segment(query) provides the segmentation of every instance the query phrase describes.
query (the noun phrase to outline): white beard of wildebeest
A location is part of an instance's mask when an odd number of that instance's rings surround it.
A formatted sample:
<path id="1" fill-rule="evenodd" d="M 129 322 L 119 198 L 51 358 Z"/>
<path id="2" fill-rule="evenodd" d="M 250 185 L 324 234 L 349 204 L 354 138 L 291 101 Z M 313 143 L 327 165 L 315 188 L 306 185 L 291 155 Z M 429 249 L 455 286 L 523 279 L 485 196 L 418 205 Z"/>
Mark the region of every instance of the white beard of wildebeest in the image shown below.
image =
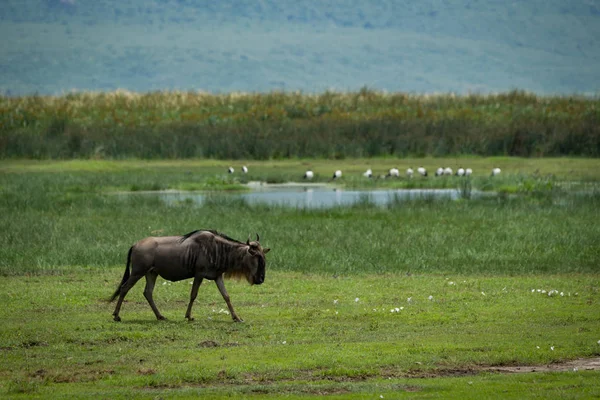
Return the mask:
<path id="1" fill-rule="evenodd" d="M 161 320 L 165 319 L 158 310 L 153 299 L 153 290 L 158 276 L 171 281 L 194 278 L 188 306 L 185 317 L 189 320 L 193 320 L 191 313 L 192 306 L 197 296 L 199 287 L 204 279 L 214 280 L 228 307 L 234 321 L 242 322 L 241 318 L 236 314 L 224 285 L 223 277 L 244 278 L 252 285 L 260 285 L 265 281 L 266 255 L 271 249 L 260 246 L 258 233 L 255 241 L 240 242 L 214 230 L 197 230 L 182 236 L 150 237 L 140 240 L 129 249 L 126 268 L 121 283 L 109 301 L 119 297 L 113 316 L 115 321 L 120 321 L 119 312 L 126 294 L 143 276 L 147 279 L 144 294 L 157 319 Z"/>

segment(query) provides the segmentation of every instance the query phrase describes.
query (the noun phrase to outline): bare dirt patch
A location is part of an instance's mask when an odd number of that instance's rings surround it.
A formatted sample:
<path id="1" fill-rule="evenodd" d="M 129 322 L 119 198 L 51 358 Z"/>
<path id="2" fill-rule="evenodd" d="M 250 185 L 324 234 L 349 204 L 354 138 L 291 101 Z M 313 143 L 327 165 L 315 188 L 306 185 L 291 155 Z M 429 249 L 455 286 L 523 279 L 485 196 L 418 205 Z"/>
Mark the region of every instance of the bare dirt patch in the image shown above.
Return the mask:
<path id="1" fill-rule="evenodd" d="M 476 375 L 482 372 L 503 373 L 521 373 L 544 372 L 566 372 L 570 371 L 574 372 L 581 371 L 595 371 L 600 370 L 600 356 L 593 358 L 584 358 L 563 362 L 555 363 L 544 365 L 527 365 L 493 366 L 471 366 L 463 368 L 444 368 L 428 370 L 395 371 L 388 371 L 382 375 L 389 377 L 430 378 L 445 377 L 459 377 L 463 376 Z"/>
<path id="2" fill-rule="evenodd" d="M 209 348 L 212 347 L 218 347 L 219 345 L 217 342 L 209 340 L 207 340 L 198 344 L 199 347 Z"/>
<path id="3" fill-rule="evenodd" d="M 481 370 L 493 372 L 516 373 L 541 372 L 556 372 L 577 371 L 594 370 L 592 371 L 600 370 L 600 357 L 593 358 L 579 359 L 561 363 L 555 363 L 546 365 L 528 366 L 499 366 L 482 368 Z"/>
<path id="4" fill-rule="evenodd" d="M 153 369 L 149 368 L 141 368 L 143 369 L 138 369 L 137 373 L 141 375 L 153 375 L 157 372 Z"/>

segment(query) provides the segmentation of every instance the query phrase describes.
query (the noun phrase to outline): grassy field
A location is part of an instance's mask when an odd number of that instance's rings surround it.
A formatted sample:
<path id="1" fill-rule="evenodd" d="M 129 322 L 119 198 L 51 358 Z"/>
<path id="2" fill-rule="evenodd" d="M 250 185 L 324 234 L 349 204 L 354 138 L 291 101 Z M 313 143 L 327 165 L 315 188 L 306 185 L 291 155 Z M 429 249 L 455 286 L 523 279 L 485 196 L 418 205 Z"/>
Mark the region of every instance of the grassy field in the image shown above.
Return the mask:
<path id="1" fill-rule="evenodd" d="M 600 356 L 600 235 L 597 161 L 588 159 L 428 158 L 321 161 L 248 162 L 250 176 L 226 175 L 226 166 L 241 164 L 222 161 L 76 161 L 62 162 L 0 161 L 0 210 L 2 217 L 0 260 L 1 337 L 0 396 L 97 398 L 286 397 L 380 398 L 417 397 L 429 398 L 534 397 L 589 398 L 600 393 L 598 371 L 587 371 L 584 364 L 562 363 Z M 127 249 L 134 241 L 149 235 L 182 234 L 198 228 L 217 229 L 241 240 L 256 231 L 271 250 L 267 257 L 267 279 L 264 285 L 252 287 L 235 281 L 225 283 L 244 324 L 233 323 L 214 284 L 205 281 L 196 302 L 194 323 L 183 320 L 190 289 L 189 281 L 170 283 L 159 279 L 155 300 L 168 321 L 156 321 L 142 294 L 141 282 L 129 293 L 118 324 L 110 319 L 114 304 L 105 303 L 122 276 Z M 359 176 L 367 166 L 375 170 L 420 165 L 472 166 L 474 187 L 504 188 L 513 194 L 477 200 L 396 202 L 385 208 L 367 204 L 322 210 L 304 210 L 273 206 L 252 206 L 240 201 L 212 201 L 200 207 L 187 203 L 168 205 L 148 196 L 118 197 L 113 191 L 182 188 L 221 190 L 241 187 L 245 181 L 265 178 L 273 181 L 298 180 L 309 166 L 325 182 L 335 167 L 345 170 L 339 185 L 366 187 L 459 186 L 457 178 L 365 181 Z M 505 367 L 537 366 L 539 372 L 525 374 L 497 372 Z M 495 164 L 504 170 L 499 181 L 487 176 Z"/>
<path id="2" fill-rule="evenodd" d="M 365 89 L 349 93 L 327 92 L 315 95 L 277 92 L 262 94 L 234 93 L 221 95 L 193 92 L 173 92 L 133 93 L 120 91 L 107 93 L 73 93 L 62 96 L 0 97 L 0 158 L 56 159 L 120 159 L 127 158 L 156 159 L 188 159 L 192 158 L 268 160 L 311 157 L 330 159 L 370 157 L 443 156 L 473 154 L 484 156 L 600 156 L 600 115 L 597 98 L 570 96 L 540 96 L 518 91 L 493 95 L 414 95 L 403 93 L 383 93 Z"/>
<path id="3" fill-rule="evenodd" d="M 235 307 L 246 323 L 233 323 L 214 284 L 207 282 L 202 286 L 195 310 L 196 321 L 189 323 L 183 319 L 190 286 L 188 282 L 160 284 L 156 291 L 157 305 L 169 320 L 157 322 L 141 293 L 143 285 L 134 288 L 123 308 L 121 324 L 111 320 L 112 305 L 103 301 L 114 289 L 123 267 L 97 268 L 72 268 L 58 276 L 25 276 L 2 279 L 2 342 L 1 393 L 5 396 L 108 398 L 144 397 L 243 396 L 249 397 L 338 395 L 351 398 L 378 397 L 393 398 L 403 396 L 444 398 L 485 397 L 588 397 L 600 391 L 598 373 L 583 370 L 512 376 L 492 372 L 500 366 L 541 365 L 600 355 L 598 327 L 600 281 L 597 274 L 532 275 L 508 277 L 448 274 L 354 274 L 335 278 L 321 273 L 280 272 L 273 261 L 265 285 L 254 287 L 230 281 L 227 285 Z"/>

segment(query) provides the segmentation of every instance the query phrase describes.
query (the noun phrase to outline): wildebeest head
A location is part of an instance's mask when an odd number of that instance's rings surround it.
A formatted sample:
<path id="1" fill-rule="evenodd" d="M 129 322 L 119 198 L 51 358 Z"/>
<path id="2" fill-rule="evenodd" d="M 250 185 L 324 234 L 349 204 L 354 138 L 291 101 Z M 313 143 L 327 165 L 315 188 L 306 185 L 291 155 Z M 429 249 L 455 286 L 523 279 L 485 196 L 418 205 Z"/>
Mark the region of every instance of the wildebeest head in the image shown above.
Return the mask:
<path id="1" fill-rule="evenodd" d="M 269 252 L 271 248 L 263 248 L 259 242 L 259 235 L 256 233 L 256 241 L 250 241 L 250 235 L 248 238 L 246 244 L 248 246 L 246 255 L 244 258 L 246 277 L 247 281 L 251 284 L 255 284 L 259 285 L 263 283 L 265 279 L 265 269 L 266 265 L 265 258 L 265 254 Z"/>

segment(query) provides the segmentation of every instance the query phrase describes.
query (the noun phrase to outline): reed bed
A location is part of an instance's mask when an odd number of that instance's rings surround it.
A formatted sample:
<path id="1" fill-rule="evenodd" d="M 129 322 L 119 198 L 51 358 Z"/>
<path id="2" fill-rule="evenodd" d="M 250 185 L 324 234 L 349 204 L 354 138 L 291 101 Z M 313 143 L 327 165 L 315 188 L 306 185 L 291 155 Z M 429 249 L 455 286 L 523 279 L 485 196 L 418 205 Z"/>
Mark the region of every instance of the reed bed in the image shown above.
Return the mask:
<path id="1" fill-rule="evenodd" d="M 203 158 L 260 160 L 308 157 L 334 159 L 365 157 L 445 156 L 467 154 L 487 156 L 552 156 L 573 155 L 595 157 L 600 156 L 600 99 L 571 96 L 538 96 L 520 91 L 488 95 L 457 96 L 452 94 L 421 95 L 377 92 L 365 88 L 357 92 L 346 93 L 328 92 L 313 94 L 276 92 L 212 94 L 200 92 L 167 92 L 135 93 L 124 91 L 101 93 L 71 93 L 60 96 L 0 97 L 0 157 L 42 159 L 95 158 L 121 159 L 126 158 L 159 159 Z"/>

